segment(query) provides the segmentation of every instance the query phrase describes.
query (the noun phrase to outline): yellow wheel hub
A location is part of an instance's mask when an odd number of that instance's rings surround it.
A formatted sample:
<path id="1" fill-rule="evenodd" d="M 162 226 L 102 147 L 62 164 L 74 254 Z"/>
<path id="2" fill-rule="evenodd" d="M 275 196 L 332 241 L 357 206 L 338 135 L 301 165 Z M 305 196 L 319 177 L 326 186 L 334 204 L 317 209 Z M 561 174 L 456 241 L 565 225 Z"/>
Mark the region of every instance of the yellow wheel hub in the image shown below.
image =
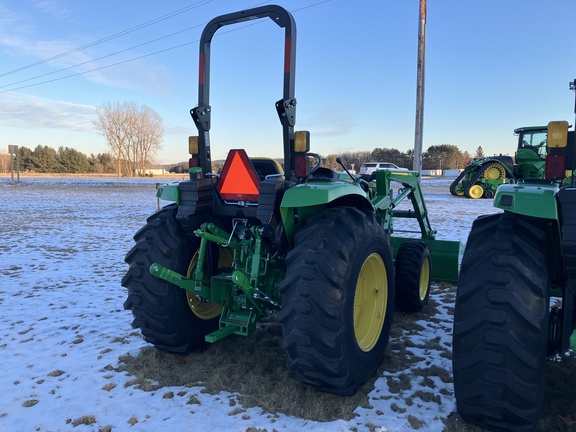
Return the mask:
<path id="1" fill-rule="evenodd" d="M 492 180 L 501 180 L 505 178 L 506 177 L 506 173 L 505 168 L 501 165 L 497 163 L 495 163 L 491 165 L 485 170 L 483 175 L 485 179 Z"/>
<path id="2" fill-rule="evenodd" d="M 353 310 L 354 332 L 357 343 L 362 351 L 368 352 L 374 348 L 378 341 L 383 327 L 386 315 L 388 296 L 387 272 L 383 261 L 380 255 L 373 253 L 367 257 L 361 268 L 356 287 Z"/>
<path id="3" fill-rule="evenodd" d="M 472 198 L 477 199 L 482 197 L 484 192 L 482 186 L 479 185 L 475 185 L 471 187 L 469 191 L 469 196 Z"/>
<path id="4" fill-rule="evenodd" d="M 193 293 L 187 290 L 186 294 L 188 305 L 194 314 L 201 319 L 208 320 L 212 319 L 220 315 L 222 311 L 222 306 L 218 304 L 210 302 L 205 302 L 201 300 Z M 232 252 L 226 248 L 219 248 L 219 253 L 218 268 L 229 267 L 233 260 Z M 198 250 L 194 255 L 190 263 L 186 277 L 190 278 L 195 270 L 198 260 Z"/>
<path id="5" fill-rule="evenodd" d="M 428 287 L 430 278 L 430 262 L 428 258 L 426 258 L 423 263 L 420 274 L 419 285 L 419 295 L 420 301 L 424 301 L 426 297 L 428 291 Z"/>
<path id="6" fill-rule="evenodd" d="M 460 188 L 461 189 L 456 189 L 455 193 L 457 197 L 458 196 L 462 196 L 464 195 L 464 191 Z"/>

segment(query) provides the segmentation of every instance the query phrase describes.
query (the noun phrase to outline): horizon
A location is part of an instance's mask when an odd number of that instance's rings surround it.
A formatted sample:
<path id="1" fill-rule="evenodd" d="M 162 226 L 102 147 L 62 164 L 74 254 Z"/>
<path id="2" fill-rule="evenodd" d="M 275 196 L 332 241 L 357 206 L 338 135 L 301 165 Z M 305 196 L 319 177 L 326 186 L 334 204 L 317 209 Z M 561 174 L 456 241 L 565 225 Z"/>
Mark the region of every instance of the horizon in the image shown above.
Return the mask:
<path id="1" fill-rule="evenodd" d="M 109 101 L 130 101 L 149 106 L 164 119 L 165 135 L 157 163 L 187 159 L 187 136 L 198 133 L 188 112 L 197 103 L 198 39 L 205 23 L 218 15 L 252 7 L 254 2 L 210 0 L 191 3 L 180 0 L 151 7 L 136 8 L 112 1 L 70 3 L 57 0 L 12 3 L 0 0 L 0 121 L 5 145 L 69 147 L 87 154 L 108 151 L 107 145 L 91 124 L 96 108 Z M 566 84 L 576 77 L 576 59 L 570 54 L 576 30 L 571 18 L 576 13 L 575 1 L 557 0 L 546 3 L 511 0 L 504 3 L 494 0 L 479 3 L 451 0 L 427 3 L 423 152 L 432 145 L 449 144 L 473 154 L 480 145 L 487 154 L 512 153 L 516 146 L 512 130 L 523 125 L 537 125 L 564 118 L 574 124 L 574 96 Z M 296 129 L 311 131 L 312 151 L 325 154 L 385 147 L 406 151 L 414 147 L 418 23 L 418 2 L 355 4 L 335 0 L 277 1 L 294 14 L 298 33 L 296 93 L 298 104 Z M 281 95 L 283 49 L 282 32 L 268 19 L 217 33 L 212 45 L 212 96 L 213 118 L 211 134 L 214 159 L 224 159 L 227 151 L 243 141 L 249 155 L 275 157 L 282 155 L 281 128 L 273 104 Z"/>

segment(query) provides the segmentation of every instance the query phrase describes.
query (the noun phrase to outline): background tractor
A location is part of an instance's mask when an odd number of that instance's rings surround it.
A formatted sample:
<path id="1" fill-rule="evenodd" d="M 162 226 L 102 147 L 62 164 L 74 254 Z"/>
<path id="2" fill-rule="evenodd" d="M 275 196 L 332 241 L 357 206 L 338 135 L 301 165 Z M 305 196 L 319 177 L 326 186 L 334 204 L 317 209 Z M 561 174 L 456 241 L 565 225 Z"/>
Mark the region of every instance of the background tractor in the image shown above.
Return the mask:
<path id="1" fill-rule="evenodd" d="M 395 308 L 406 311 L 420 311 L 428 301 L 431 279 L 455 282 L 458 276 L 457 266 L 459 242 L 438 241 L 430 225 L 417 171 L 381 170 L 370 183 L 351 173 L 339 173 L 320 166 L 320 157 L 310 152 L 310 133 L 294 131 L 296 108 L 294 93 L 296 30 L 292 15 L 280 7 L 270 5 L 220 16 L 208 22 L 200 38 L 198 104 L 191 113 L 199 134 L 189 139 L 189 180 L 160 187 L 156 196 L 171 203 L 147 219 L 147 224 L 133 236 L 136 243 L 125 259 L 130 268 L 121 283 L 129 291 L 124 306 L 134 314 L 133 327 L 140 329 L 145 340 L 161 350 L 183 354 L 230 336 L 253 334 L 259 320 L 275 314 L 282 327 L 281 347 L 286 351 L 287 363 L 295 378 L 318 389 L 339 394 L 351 394 L 373 374 L 383 359 Z M 211 41 L 218 28 L 260 18 L 269 18 L 285 31 L 283 97 L 275 104 L 282 128 L 284 166 L 269 158 L 249 158 L 245 149 L 231 149 L 220 175 L 211 172 L 209 83 Z M 397 237 L 396 218 L 410 218 L 418 222 L 419 233 L 412 238 Z M 410 200 L 410 210 L 396 208 L 404 200 Z M 402 185 L 395 195 L 391 185 Z"/>
<path id="2" fill-rule="evenodd" d="M 493 156 L 472 161 L 464 169 L 450 186 L 451 195 L 462 196 L 475 199 L 482 198 L 493 198 L 499 185 L 507 183 L 514 183 L 521 179 L 544 178 L 544 168 L 547 151 L 546 141 L 547 137 L 547 126 L 538 126 L 536 127 L 526 127 L 515 129 L 514 133 L 518 136 L 518 146 L 514 158 L 505 155 Z"/>
<path id="3" fill-rule="evenodd" d="M 575 133 L 569 130 L 568 122 L 550 122 L 547 128 L 547 148 L 543 179 L 526 176 L 514 184 L 504 184 L 499 187 L 494 198 L 494 206 L 505 212 L 480 217 L 473 223 L 463 258 L 457 290 L 453 339 L 453 369 L 457 410 L 465 421 L 489 429 L 507 431 L 532 430 L 540 417 L 543 408 L 545 375 L 547 356 L 563 354 L 570 348 L 576 349 L 576 316 L 575 312 L 576 278 L 576 188 L 572 177 L 572 184 L 564 185 L 565 173 L 575 167 Z"/>

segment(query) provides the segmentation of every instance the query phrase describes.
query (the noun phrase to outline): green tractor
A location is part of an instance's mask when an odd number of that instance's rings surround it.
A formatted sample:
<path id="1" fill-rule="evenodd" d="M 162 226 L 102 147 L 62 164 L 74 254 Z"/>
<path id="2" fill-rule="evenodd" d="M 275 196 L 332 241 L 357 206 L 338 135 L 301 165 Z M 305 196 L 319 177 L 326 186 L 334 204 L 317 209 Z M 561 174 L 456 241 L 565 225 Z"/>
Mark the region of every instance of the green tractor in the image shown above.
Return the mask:
<path id="1" fill-rule="evenodd" d="M 504 155 L 488 157 L 470 162 L 450 186 L 450 194 L 457 196 L 464 196 L 475 199 L 482 198 L 493 198 L 499 185 L 509 183 L 515 183 L 520 179 L 543 178 L 546 153 L 547 126 L 537 126 L 535 127 L 523 127 L 514 130 L 514 134 L 518 136 L 518 145 L 515 156 L 515 161 L 509 156 Z"/>
<path id="2" fill-rule="evenodd" d="M 504 184 L 499 187 L 494 198 L 494 206 L 504 212 L 479 217 L 473 223 L 463 258 L 457 290 L 453 339 L 453 370 L 457 410 L 465 421 L 491 430 L 512 431 L 526 431 L 534 429 L 542 413 L 547 356 L 561 355 L 571 349 L 576 350 L 576 186 L 564 182 L 566 171 L 575 167 L 575 133 L 569 130 L 568 122 L 550 122 L 547 128 L 547 153 L 543 178 L 525 177 L 516 184 Z"/>
<path id="3" fill-rule="evenodd" d="M 133 312 L 133 327 L 140 329 L 145 340 L 159 349 L 175 353 L 188 353 L 232 335 L 251 335 L 260 320 L 274 314 L 282 327 L 281 346 L 287 354 L 287 364 L 295 378 L 320 390 L 345 395 L 354 393 L 376 370 L 383 359 L 395 308 L 405 311 L 420 311 L 429 299 L 431 279 L 457 282 L 459 242 L 437 241 L 428 219 L 418 172 L 383 170 L 376 172 L 374 181 L 369 183 L 345 170 L 343 174 L 321 166 L 321 157 L 310 152 L 310 133 L 294 130 L 296 103 L 294 93 L 296 30 L 292 15 L 280 6 L 269 5 L 216 17 L 207 24 L 201 36 L 198 105 L 190 111 L 199 134 L 189 139 L 189 180 L 160 186 L 156 197 L 172 202 L 147 219 L 147 224 L 134 235 L 135 245 L 124 258 L 130 266 L 121 283 L 129 291 L 124 306 Z M 220 174 L 213 173 L 211 167 L 209 84 L 211 39 L 218 29 L 224 26 L 268 17 L 285 31 L 283 97 L 275 104 L 282 128 L 284 167 L 272 159 L 249 157 L 244 149 L 231 149 Z M 394 237 L 396 218 L 411 218 L 420 230 L 411 238 Z M 408 198 L 413 209 L 395 208 Z M 401 185 L 396 194 L 391 185 Z"/>

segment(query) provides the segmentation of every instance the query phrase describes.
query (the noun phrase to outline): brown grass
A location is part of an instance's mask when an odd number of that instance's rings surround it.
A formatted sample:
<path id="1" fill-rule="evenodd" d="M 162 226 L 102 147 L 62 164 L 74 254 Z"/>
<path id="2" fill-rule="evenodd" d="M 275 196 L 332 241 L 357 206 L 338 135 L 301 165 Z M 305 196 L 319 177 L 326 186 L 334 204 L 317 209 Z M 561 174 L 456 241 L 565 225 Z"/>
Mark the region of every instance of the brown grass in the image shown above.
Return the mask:
<path id="1" fill-rule="evenodd" d="M 438 314 L 438 303 L 432 299 L 424 311 L 416 314 L 396 313 L 391 332 L 391 338 L 384 361 L 372 380 L 363 385 L 354 396 L 345 397 L 319 392 L 294 380 L 285 366 L 285 354 L 279 347 L 281 328 L 273 319 L 260 324 L 255 334 L 249 337 L 231 336 L 225 340 L 206 347 L 203 351 L 184 356 L 159 351 L 151 346 L 143 348 L 137 356 L 121 356 L 119 370 L 135 377 L 128 384 L 146 391 L 153 391 L 166 386 L 191 387 L 188 392 L 179 391 L 178 396 L 187 395 L 191 404 L 200 404 L 199 393 L 217 394 L 224 391 L 237 394 L 232 396 L 230 406 L 234 407 L 237 401 L 243 409 L 259 407 L 264 411 L 273 415 L 279 413 L 316 421 L 349 420 L 357 416 L 353 411 L 358 407 L 370 408 L 368 395 L 374 388 L 374 383 L 378 377 L 387 376 L 391 394 L 410 389 L 416 377 L 421 377 L 421 383 L 431 390 L 415 392 L 409 399 L 415 398 L 440 403 L 438 392 L 431 377 L 436 377 L 446 383 L 452 382 L 451 372 L 433 364 L 426 367 L 414 366 L 423 359 L 415 356 L 406 349 L 415 345 L 408 335 L 417 334 L 424 329 L 416 322 L 431 320 Z M 572 358 L 559 363 L 548 362 L 545 413 L 536 431 L 576 431 L 576 359 Z M 465 424 L 455 412 L 445 422 L 445 432 L 479 432 L 483 429 Z M 451 347 L 443 345 L 439 337 L 426 341 L 426 346 L 439 352 L 442 357 L 451 359 Z M 442 284 L 438 288 L 443 294 L 440 301 L 453 302 L 455 287 Z M 416 431 L 423 426 L 421 419 L 411 416 L 408 421 Z M 396 405 L 398 412 L 406 411 Z M 379 395 L 385 400 L 389 396 Z"/>

